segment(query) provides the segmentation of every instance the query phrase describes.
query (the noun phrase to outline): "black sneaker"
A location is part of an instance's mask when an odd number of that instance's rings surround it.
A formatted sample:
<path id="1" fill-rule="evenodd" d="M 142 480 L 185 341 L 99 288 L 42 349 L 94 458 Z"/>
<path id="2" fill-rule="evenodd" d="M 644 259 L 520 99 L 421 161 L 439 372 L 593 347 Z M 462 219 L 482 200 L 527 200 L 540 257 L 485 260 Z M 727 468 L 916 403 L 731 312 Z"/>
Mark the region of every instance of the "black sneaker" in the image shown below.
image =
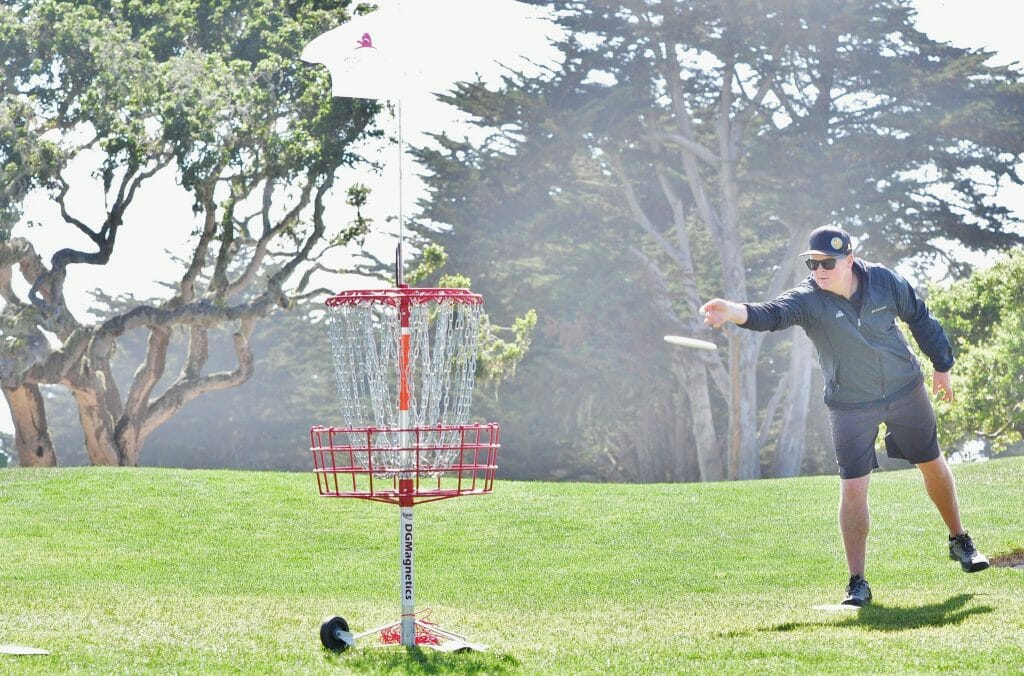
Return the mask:
<path id="1" fill-rule="evenodd" d="M 851 576 L 846 588 L 846 596 L 842 602 L 842 605 L 848 605 L 860 607 L 870 603 L 872 596 L 867 580 L 860 574 Z"/>
<path id="2" fill-rule="evenodd" d="M 988 568 L 990 564 L 987 558 L 976 549 L 970 536 L 966 531 L 958 535 L 949 537 L 949 554 L 951 559 L 960 562 L 962 569 L 966 572 L 977 572 Z"/>

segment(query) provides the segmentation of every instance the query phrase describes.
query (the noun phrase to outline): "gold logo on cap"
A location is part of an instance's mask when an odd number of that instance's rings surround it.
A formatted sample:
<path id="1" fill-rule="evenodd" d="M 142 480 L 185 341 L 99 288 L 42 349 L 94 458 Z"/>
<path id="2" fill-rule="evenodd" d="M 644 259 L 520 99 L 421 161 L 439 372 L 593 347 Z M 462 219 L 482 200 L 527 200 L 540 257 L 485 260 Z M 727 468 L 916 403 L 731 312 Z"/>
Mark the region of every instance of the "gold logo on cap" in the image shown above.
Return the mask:
<path id="1" fill-rule="evenodd" d="M 833 237 L 830 243 L 833 249 L 837 250 L 841 250 L 842 245 L 844 241 L 839 237 Z"/>

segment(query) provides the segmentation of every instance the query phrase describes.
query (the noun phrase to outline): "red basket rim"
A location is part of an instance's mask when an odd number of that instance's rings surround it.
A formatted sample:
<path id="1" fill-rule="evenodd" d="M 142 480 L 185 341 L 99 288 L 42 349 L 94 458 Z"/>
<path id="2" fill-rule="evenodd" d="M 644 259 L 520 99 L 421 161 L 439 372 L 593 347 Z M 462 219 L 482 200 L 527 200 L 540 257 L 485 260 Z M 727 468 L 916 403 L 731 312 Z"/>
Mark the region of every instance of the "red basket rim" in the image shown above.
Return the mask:
<path id="1" fill-rule="evenodd" d="M 422 304 L 434 301 L 450 300 L 459 303 L 469 305 L 479 305 L 483 303 L 482 296 L 462 288 L 421 288 L 400 287 L 394 288 L 343 291 L 327 299 L 324 303 L 329 307 L 355 305 L 368 302 L 398 306 L 403 301 L 414 304 Z"/>
<path id="2" fill-rule="evenodd" d="M 479 430 L 491 428 L 500 429 L 499 422 L 476 422 L 474 423 L 450 424 L 439 423 L 432 425 L 412 425 L 405 427 L 369 426 L 348 426 L 314 425 L 310 427 L 310 432 L 358 433 L 377 432 L 395 433 L 400 432 L 411 432 L 415 433 L 426 432 L 473 430 Z"/>
<path id="3" fill-rule="evenodd" d="M 317 425 L 310 427 L 310 446 L 319 493 L 322 497 L 353 498 L 407 505 L 469 495 L 487 494 L 493 490 L 500 444 L 500 426 L 496 423 L 471 423 L 458 425 L 417 426 L 405 429 L 369 427 L 332 427 Z M 408 446 L 397 448 L 374 447 L 374 435 L 399 431 L 413 433 Z M 450 451 L 455 453 L 450 464 L 440 467 L 420 466 L 421 452 Z M 412 467 L 392 466 L 386 457 L 382 463 L 374 460 L 376 452 L 410 457 L 416 461 Z M 419 435 L 447 431 L 460 432 L 458 441 L 425 440 Z M 353 434 L 364 439 L 346 438 Z"/>

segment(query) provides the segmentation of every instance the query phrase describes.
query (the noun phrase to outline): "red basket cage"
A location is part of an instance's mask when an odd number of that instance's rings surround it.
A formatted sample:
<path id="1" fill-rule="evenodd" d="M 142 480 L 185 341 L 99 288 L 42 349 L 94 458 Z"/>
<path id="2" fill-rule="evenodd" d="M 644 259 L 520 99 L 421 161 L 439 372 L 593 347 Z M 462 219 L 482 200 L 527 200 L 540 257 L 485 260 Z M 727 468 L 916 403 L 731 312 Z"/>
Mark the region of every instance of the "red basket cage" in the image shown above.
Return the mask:
<path id="1" fill-rule="evenodd" d="M 310 431 L 314 469 L 320 495 L 326 497 L 356 498 L 398 504 L 416 504 L 466 495 L 486 494 L 492 492 L 497 466 L 500 430 L 497 423 L 442 425 L 401 429 L 313 427 Z M 404 446 L 394 444 L 395 433 L 404 433 L 398 436 L 406 441 Z"/>

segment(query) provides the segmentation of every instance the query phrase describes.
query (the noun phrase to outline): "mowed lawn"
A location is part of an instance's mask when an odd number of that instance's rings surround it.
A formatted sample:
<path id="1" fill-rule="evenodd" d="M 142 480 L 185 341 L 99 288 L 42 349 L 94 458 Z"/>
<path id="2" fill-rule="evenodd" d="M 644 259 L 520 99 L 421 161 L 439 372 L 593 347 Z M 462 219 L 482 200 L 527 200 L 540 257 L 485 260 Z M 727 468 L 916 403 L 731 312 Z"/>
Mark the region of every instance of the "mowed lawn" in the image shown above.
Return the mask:
<path id="1" fill-rule="evenodd" d="M 0 656 L 0 673 L 210 673 L 469 672 L 492 673 L 731 673 L 949 671 L 1003 672 L 1024 670 L 1024 571 L 1000 567 L 969 576 L 947 557 L 945 531 L 914 470 L 874 474 L 868 575 L 876 601 L 858 614 L 827 614 L 811 606 L 839 601 L 846 575 L 836 522 L 837 478 L 824 477 L 709 484 L 610 485 L 497 481 L 495 493 L 422 505 L 416 508 L 416 607 L 441 625 L 491 647 L 485 653 L 457 654 L 372 648 L 368 641 L 339 656 L 321 649 L 317 630 L 324 616 L 342 615 L 356 632 L 398 619 L 398 508 L 387 504 L 319 498 L 312 474 L 150 469 L 79 468 L 48 470 L 0 469 L 0 643 L 46 648 L 50 656 Z M 1024 547 L 1024 457 L 955 467 L 966 523 L 982 550 L 993 556 Z"/>

